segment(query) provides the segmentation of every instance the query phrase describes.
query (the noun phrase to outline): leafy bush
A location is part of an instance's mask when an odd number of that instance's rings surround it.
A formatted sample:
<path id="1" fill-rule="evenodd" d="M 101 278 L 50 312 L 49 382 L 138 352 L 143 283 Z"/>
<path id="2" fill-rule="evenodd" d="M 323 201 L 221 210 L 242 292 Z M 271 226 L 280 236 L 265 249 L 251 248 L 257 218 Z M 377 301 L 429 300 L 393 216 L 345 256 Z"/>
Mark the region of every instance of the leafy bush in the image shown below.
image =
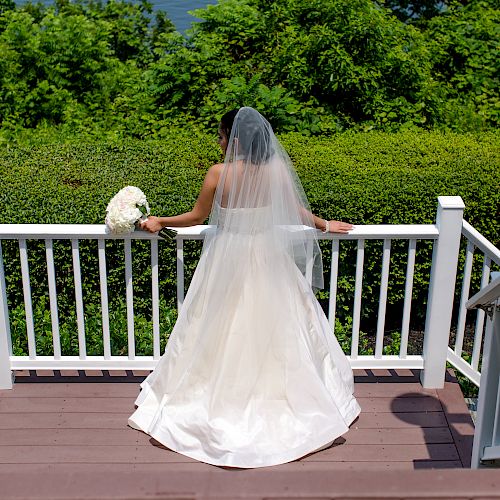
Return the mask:
<path id="1" fill-rule="evenodd" d="M 432 56 L 434 77 L 445 85 L 447 97 L 440 106 L 442 115 L 440 121 L 450 128 L 458 131 L 475 130 L 498 127 L 500 123 L 499 68 L 497 55 L 500 51 L 500 11 L 494 2 L 476 1 L 433 18 L 424 28 Z"/>
<path id="2" fill-rule="evenodd" d="M 171 32 L 174 26 L 162 15 L 151 19 L 152 6 L 145 0 L 136 3 L 125 0 L 113 0 L 104 3 L 91 1 L 72 2 L 59 0 L 49 6 L 28 4 L 19 8 L 0 11 L 0 121 L 2 128 L 9 130 L 63 124 L 74 131 L 95 126 L 98 122 L 100 128 L 111 128 L 132 110 L 140 116 L 153 104 L 141 87 L 142 71 L 152 59 L 152 45 L 161 33 Z"/>
<path id="3" fill-rule="evenodd" d="M 249 105 L 265 112 L 275 127 L 282 131 L 297 130 L 307 134 L 340 130 L 368 120 L 368 126 L 389 126 L 393 121 L 398 126 L 407 122 L 419 125 L 425 122 L 429 114 L 424 102 L 436 91 L 425 39 L 417 28 L 403 24 L 386 9 L 369 0 L 279 0 L 272 2 L 257 0 L 220 0 L 217 5 L 194 11 L 203 22 L 195 24 L 188 40 L 176 39 L 174 48 L 161 53 L 160 58 L 151 65 L 150 78 L 152 91 L 158 104 L 199 118 L 203 122 L 228 108 Z"/>
<path id="4" fill-rule="evenodd" d="M 494 129 L 499 123 L 498 63 L 500 12 L 493 0 L 473 0 L 463 5 L 453 0 L 442 2 L 411 2 L 411 8 L 420 16 L 408 19 L 408 1 L 338 0 L 224 0 L 193 12 L 200 20 L 185 36 L 176 31 L 164 12 L 152 16 L 152 6 L 145 0 L 137 2 L 130 0 L 57 0 L 50 6 L 27 4 L 17 7 L 9 0 L 0 0 L 0 129 L 5 137 L 33 128 L 44 131 L 54 127 L 63 132 L 124 137 L 166 137 L 169 127 L 186 123 L 212 131 L 214 118 L 231 108 L 249 104 L 264 113 L 279 132 L 297 131 L 305 135 L 330 134 L 348 129 L 396 131 L 406 129 L 450 129 L 461 132 Z"/>
<path id="5" fill-rule="evenodd" d="M 33 318 L 35 330 L 36 348 L 37 355 L 54 355 L 53 336 L 48 297 L 43 295 L 38 297 L 33 305 Z M 124 299 L 116 298 L 109 305 L 110 348 L 112 356 L 128 355 L 127 318 L 126 303 Z M 86 302 L 84 309 L 84 322 L 86 346 L 86 353 L 90 356 L 104 356 L 102 325 L 101 305 L 94 302 Z M 59 331 L 61 350 L 61 355 L 79 355 L 78 333 L 76 312 L 74 305 L 66 314 L 59 312 Z M 21 303 L 9 311 L 10 316 L 11 334 L 14 355 L 27 355 L 29 351 L 26 333 L 26 315 L 24 307 Z M 151 317 L 135 313 L 134 319 L 135 353 L 140 356 L 153 356 L 153 326 Z M 167 307 L 165 300 L 160 300 L 160 353 L 163 353 L 177 315 L 176 309 Z"/>

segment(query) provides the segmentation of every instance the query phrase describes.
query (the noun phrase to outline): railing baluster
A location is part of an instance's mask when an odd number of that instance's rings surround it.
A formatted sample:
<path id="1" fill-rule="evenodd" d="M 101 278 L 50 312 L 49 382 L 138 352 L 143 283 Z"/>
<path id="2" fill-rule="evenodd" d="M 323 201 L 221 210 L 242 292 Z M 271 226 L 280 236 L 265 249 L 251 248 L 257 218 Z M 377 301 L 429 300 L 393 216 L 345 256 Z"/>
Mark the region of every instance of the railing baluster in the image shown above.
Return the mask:
<path id="1" fill-rule="evenodd" d="M 409 331 L 411 308 L 412 295 L 414 275 L 414 271 L 416 250 L 416 239 L 409 239 L 408 254 L 406 274 L 402 324 L 401 342 L 400 351 L 400 358 L 406 358 L 407 354 Z"/>
<path id="2" fill-rule="evenodd" d="M 383 244 L 383 258 L 380 289 L 377 325 L 376 339 L 375 358 L 382 358 L 385 321 L 387 297 L 388 283 L 390 261 L 391 245 L 391 240 L 386 238 Z"/>
<path id="3" fill-rule="evenodd" d="M 477 315 L 475 329 L 473 349 L 471 363 L 471 365 L 474 370 L 478 370 L 479 358 L 480 356 L 485 317 L 485 313 L 483 309 L 477 309 Z M 482 275 L 480 289 L 482 289 L 487 286 L 489 282 L 490 272 L 491 260 L 488 256 L 484 255 L 484 258 L 482 270 Z"/>
<path id="4" fill-rule="evenodd" d="M 151 239 L 151 255 L 152 277 L 152 309 L 153 331 L 153 355 L 154 359 L 159 359 L 161 355 L 160 352 L 160 338 L 159 315 L 159 280 L 158 257 L 158 239 Z"/>
<path id="5" fill-rule="evenodd" d="M 356 264 L 355 283 L 354 305 L 353 310 L 353 323 L 352 332 L 351 355 L 351 359 L 358 358 L 360 322 L 361 307 L 362 285 L 363 273 L 364 255 L 364 249 L 365 239 L 358 239 L 357 254 Z"/>
<path id="6" fill-rule="evenodd" d="M 336 239 L 332 239 L 332 248 L 331 271 L 330 279 L 329 302 L 329 307 L 328 309 L 329 313 L 328 317 L 331 328 L 333 333 L 335 330 L 336 304 L 338 273 L 339 247 L 340 240 Z"/>
<path id="7" fill-rule="evenodd" d="M 134 322 L 133 295 L 132 269 L 131 240 L 128 238 L 124 240 L 125 254 L 125 269 L 126 291 L 127 313 L 128 350 L 128 359 L 135 359 L 135 345 Z"/>
<path id="8" fill-rule="evenodd" d="M 473 261 L 473 256 L 475 248 L 474 243 L 468 240 L 467 245 L 462 284 L 461 294 L 457 324 L 457 330 L 454 350 L 457 355 L 461 356 L 462 352 L 466 320 L 467 310 L 465 306 L 466 303 L 469 298 L 470 285 Z"/>
<path id="9" fill-rule="evenodd" d="M 184 266 L 183 239 L 177 235 L 176 242 L 176 256 L 177 278 L 177 302 L 178 312 L 180 312 L 184 299 Z"/>
<path id="10" fill-rule="evenodd" d="M 10 358 L 13 352 L 12 345 L 7 297 L 5 275 L 4 270 L 2 248 L 0 239 L 0 389 L 11 389 L 13 385 L 13 381 Z"/>
<path id="11" fill-rule="evenodd" d="M 100 282 L 101 309 L 103 340 L 104 359 L 111 359 L 111 344 L 110 339 L 109 316 L 109 309 L 107 289 L 107 269 L 106 265 L 105 240 L 99 238 L 98 243 L 99 276 Z"/>
<path id="12" fill-rule="evenodd" d="M 81 275 L 79 247 L 79 242 L 76 238 L 71 240 L 72 248 L 73 269 L 74 275 L 75 298 L 76 304 L 76 308 L 78 331 L 79 355 L 79 359 L 86 359 L 86 348 L 85 329 L 84 316 L 83 299 Z"/>
<path id="13" fill-rule="evenodd" d="M 34 327 L 31 291 L 28 259 L 27 254 L 27 245 L 25 239 L 19 239 L 20 257 L 23 288 L 27 334 L 29 357 L 31 359 L 36 359 L 36 345 Z"/>
<path id="14" fill-rule="evenodd" d="M 61 359 L 61 348 L 59 326 L 59 320 L 57 298 L 56 283 L 53 253 L 53 239 L 45 239 L 46 252 L 47 272 L 48 276 L 49 294 L 51 317 L 51 321 L 53 341 L 54 357 L 56 359 Z"/>

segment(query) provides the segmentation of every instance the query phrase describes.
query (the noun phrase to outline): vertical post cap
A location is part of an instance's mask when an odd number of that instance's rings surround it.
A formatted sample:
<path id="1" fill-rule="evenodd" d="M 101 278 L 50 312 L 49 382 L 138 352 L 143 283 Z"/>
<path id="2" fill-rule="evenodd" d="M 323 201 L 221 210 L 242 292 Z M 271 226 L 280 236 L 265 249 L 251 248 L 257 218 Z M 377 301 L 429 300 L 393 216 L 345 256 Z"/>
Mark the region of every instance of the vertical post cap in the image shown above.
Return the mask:
<path id="1" fill-rule="evenodd" d="M 439 207 L 447 209 L 459 209 L 463 210 L 465 208 L 465 204 L 460 196 L 438 196 L 438 203 Z"/>

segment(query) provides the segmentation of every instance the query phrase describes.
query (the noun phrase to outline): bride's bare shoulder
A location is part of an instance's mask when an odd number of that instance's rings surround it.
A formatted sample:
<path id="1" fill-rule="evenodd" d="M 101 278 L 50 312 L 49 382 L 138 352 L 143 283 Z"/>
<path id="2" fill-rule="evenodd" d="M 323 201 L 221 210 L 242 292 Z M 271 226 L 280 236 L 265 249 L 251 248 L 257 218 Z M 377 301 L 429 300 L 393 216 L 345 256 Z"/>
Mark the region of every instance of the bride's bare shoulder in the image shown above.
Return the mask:
<path id="1" fill-rule="evenodd" d="M 223 163 L 219 163 L 211 166 L 208 170 L 207 175 L 212 176 L 210 177 L 218 178 L 220 175 L 223 169 L 224 165 Z"/>
<path id="2" fill-rule="evenodd" d="M 209 187 L 212 189 L 216 187 L 218 183 L 222 170 L 224 164 L 215 164 L 208 168 L 205 176 L 204 185 Z"/>
<path id="3" fill-rule="evenodd" d="M 217 163 L 219 164 L 215 164 L 210 167 L 210 170 L 212 170 L 218 173 L 220 173 L 222 170 L 224 166 L 224 163 Z"/>

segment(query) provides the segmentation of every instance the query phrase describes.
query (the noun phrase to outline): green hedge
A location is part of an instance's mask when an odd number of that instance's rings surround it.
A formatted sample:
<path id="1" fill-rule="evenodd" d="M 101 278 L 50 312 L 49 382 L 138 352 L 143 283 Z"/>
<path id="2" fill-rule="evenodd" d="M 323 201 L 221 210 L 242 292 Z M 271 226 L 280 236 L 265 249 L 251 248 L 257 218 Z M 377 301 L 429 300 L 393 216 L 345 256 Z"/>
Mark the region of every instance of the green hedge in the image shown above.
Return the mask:
<path id="1" fill-rule="evenodd" d="M 346 133 L 328 138 L 307 138 L 298 134 L 280 136 L 296 167 L 313 210 L 317 215 L 362 224 L 433 223 L 439 195 L 460 195 L 465 201 L 465 218 L 498 247 L 499 240 L 498 224 L 500 153 L 500 132 L 473 134 L 422 132 L 393 133 Z M 125 185 L 136 185 L 145 192 L 155 214 L 173 215 L 190 209 L 196 198 L 207 168 L 222 158 L 213 137 L 173 130 L 163 141 L 80 142 L 11 144 L 0 148 L 0 223 L 103 223 L 107 201 Z M 366 246 L 362 308 L 362 329 L 373 330 L 377 314 L 381 261 L 381 241 L 367 241 Z M 32 291 L 37 318 L 37 334 L 50 336 L 50 323 L 43 319 L 49 304 L 41 298 L 48 291 L 44 242 L 28 241 Z M 148 242 L 134 241 L 133 245 L 136 322 L 150 326 L 151 315 L 149 249 Z M 406 266 L 406 242 L 393 241 L 386 326 L 389 330 L 400 328 Z M 54 247 L 60 315 L 74 325 L 74 299 L 70 242 L 56 241 Z M 80 245 L 86 318 L 90 323 L 100 309 L 97 257 L 97 241 L 82 241 Z M 355 242 L 341 242 L 337 315 L 344 325 L 351 319 L 354 286 Z M 423 326 L 431 252 L 431 242 L 418 242 L 411 324 L 417 329 Z M 19 308 L 23 301 L 18 248 L 16 242 L 4 241 L 3 246 L 8 296 L 16 325 L 23 325 L 23 313 Z M 107 245 L 109 300 L 117 311 L 122 307 L 125 291 L 122 241 L 109 241 Z M 176 279 L 175 270 L 175 244 L 160 241 L 160 284 L 163 312 L 175 308 Z M 186 242 L 187 284 L 196 265 L 202 242 Z M 328 281 L 330 248 L 324 241 L 325 270 Z M 326 307 L 328 293 L 322 290 L 317 296 Z M 477 288 L 479 278 L 475 274 L 473 286 Z"/>

